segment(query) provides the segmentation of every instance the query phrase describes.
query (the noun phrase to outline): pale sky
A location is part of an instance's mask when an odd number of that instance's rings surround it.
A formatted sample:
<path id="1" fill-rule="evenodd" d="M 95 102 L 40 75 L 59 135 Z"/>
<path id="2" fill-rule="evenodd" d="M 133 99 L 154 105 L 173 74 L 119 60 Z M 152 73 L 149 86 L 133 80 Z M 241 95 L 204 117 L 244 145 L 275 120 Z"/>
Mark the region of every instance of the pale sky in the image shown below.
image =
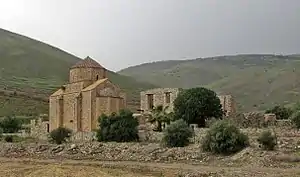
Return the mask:
<path id="1" fill-rule="evenodd" d="M 18 33 L 43 41 L 82 58 L 90 56 L 109 69 L 116 71 L 126 67 L 151 61 L 185 59 L 221 55 L 256 53 L 285 54 L 300 53 L 300 0 L 0 0 L 0 27 Z"/>

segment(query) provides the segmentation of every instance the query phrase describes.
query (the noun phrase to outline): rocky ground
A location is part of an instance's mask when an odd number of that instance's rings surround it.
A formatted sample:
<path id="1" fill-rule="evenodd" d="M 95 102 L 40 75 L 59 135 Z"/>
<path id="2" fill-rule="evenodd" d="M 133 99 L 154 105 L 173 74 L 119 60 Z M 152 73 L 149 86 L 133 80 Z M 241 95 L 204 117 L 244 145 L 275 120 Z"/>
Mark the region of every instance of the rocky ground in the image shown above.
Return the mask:
<path id="1" fill-rule="evenodd" d="M 58 145 L 46 143 L 0 143 L 0 157 L 5 158 L 30 159 L 35 161 L 44 160 L 52 160 L 61 162 L 70 161 L 74 164 L 79 162 L 81 163 L 86 162 L 88 167 L 92 163 L 103 162 L 109 162 L 111 167 L 115 164 L 125 163 L 127 165 L 136 167 L 141 164 L 154 167 L 159 169 L 164 168 L 163 172 L 173 174 L 172 170 L 164 170 L 167 169 L 176 169 L 177 174 L 182 168 L 184 173 L 197 173 L 197 176 L 255 176 L 286 176 L 288 173 L 290 177 L 295 174 L 300 176 L 300 171 L 297 170 L 300 166 L 297 162 L 300 162 L 300 148 L 299 144 L 300 140 L 298 137 L 279 137 L 278 142 L 278 148 L 274 151 L 263 151 L 255 141 L 255 139 L 251 140 L 251 146 L 245 149 L 240 152 L 230 156 L 225 156 L 213 155 L 208 153 L 202 152 L 199 144 L 193 144 L 187 147 L 181 148 L 166 148 L 157 143 L 104 143 L 94 142 Z M 254 171 L 250 169 L 256 169 Z"/>

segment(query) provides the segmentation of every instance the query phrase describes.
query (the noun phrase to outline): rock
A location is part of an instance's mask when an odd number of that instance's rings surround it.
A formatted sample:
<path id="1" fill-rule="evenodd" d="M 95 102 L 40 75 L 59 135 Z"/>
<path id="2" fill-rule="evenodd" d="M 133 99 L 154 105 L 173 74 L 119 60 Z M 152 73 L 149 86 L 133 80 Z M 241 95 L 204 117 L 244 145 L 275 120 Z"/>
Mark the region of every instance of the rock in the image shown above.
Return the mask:
<path id="1" fill-rule="evenodd" d="M 77 147 L 76 144 L 72 144 L 70 148 L 73 149 L 75 149 Z"/>
<path id="2" fill-rule="evenodd" d="M 63 145 L 59 145 L 55 147 L 50 151 L 54 153 L 59 153 L 63 151 L 65 147 Z"/>

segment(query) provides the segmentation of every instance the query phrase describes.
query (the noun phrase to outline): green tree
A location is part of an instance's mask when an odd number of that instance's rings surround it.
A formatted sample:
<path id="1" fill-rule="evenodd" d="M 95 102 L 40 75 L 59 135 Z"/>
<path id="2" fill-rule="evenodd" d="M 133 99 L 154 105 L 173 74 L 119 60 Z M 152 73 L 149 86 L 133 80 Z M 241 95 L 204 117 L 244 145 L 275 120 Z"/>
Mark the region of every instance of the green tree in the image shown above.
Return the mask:
<path id="1" fill-rule="evenodd" d="M 292 122 L 294 126 L 298 129 L 300 129 L 300 111 L 297 111 L 293 113 L 290 119 L 291 119 Z"/>
<path id="2" fill-rule="evenodd" d="M 265 113 L 272 113 L 276 115 L 276 119 L 288 119 L 292 114 L 292 109 L 284 107 L 285 106 L 276 106 L 271 109 L 265 111 Z"/>
<path id="3" fill-rule="evenodd" d="M 219 99 L 214 91 L 201 87 L 199 88 L 193 88 L 185 90 L 179 93 L 177 97 L 174 101 L 174 115 L 176 119 L 181 119 L 185 120 L 188 124 L 198 124 L 200 128 L 201 127 L 205 127 L 205 120 L 213 117 L 216 118 L 221 118 L 223 115 L 222 107 L 220 103 L 220 99 Z"/>
<path id="4" fill-rule="evenodd" d="M 193 132 L 186 122 L 183 120 L 181 119 L 171 123 L 170 126 L 168 126 L 164 132 L 164 135 L 162 140 L 164 144 L 168 147 L 183 147 L 189 144 L 189 138 L 191 138 L 193 134 Z"/>
<path id="5" fill-rule="evenodd" d="M 62 127 L 58 127 L 60 128 L 55 129 L 50 132 L 50 141 L 55 142 L 57 144 L 61 144 L 65 142 L 71 137 L 72 131 L 69 129 Z"/>
<path id="6" fill-rule="evenodd" d="M 131 111 L 127 110 L 122 110 L 118 113 L 120 114 L 112 113 L 112 114 L 108 116 L 104 114 L 99 117 L 98 121 L 100 126 L 97 132 L 97 137 L 98 141 L 102 141 L 106 142 L 110 141 L 123 142 L 137 141 L 139 140 L 138 133 L 138 128 L 137 128 L 139 124 L 137 119 L 133 117 L 133 113 Z"/>
<path id="7" fill-rule="evenodd" d="M 202 145 L 202 149 L 205 151 L 221 154 L 229 154 L 237 152 L 249 145 L 249 141 L 248 137 L 244 134 L 235 126 L 230 121 L 226 120 L 219 120 L 219 121 L 212 125 L 210 129 L 207 132 L 203 140 Z"/>
<path id="8" fill-rule="evenodd" d="M 19 131 L 20 129 L 21 131 L 22 126 L 22 122 L 21 120 L 14 117 L 8 116 L 6 117 L 0 121 L 0 126 L 2 129 L 4 133 L 15 133 Z"/>
<path id="9" fill-rule="evenodd" d="M 170 124 L 171 121 L 173 117 L 173 113 L 172 112 L 168 113 L 167 111 L 168 107 L 165 107 L 165 109 L 162 105 L 158 105 L 160 106 L 155 107 L 152 111 L 148 116 L 149 117 L 148 121 L 151 123 L 157 123 L 157 126 L 154 131 L 158 131 L 161 132 L 162 130 L 162 125 L 165 124 Z"/>

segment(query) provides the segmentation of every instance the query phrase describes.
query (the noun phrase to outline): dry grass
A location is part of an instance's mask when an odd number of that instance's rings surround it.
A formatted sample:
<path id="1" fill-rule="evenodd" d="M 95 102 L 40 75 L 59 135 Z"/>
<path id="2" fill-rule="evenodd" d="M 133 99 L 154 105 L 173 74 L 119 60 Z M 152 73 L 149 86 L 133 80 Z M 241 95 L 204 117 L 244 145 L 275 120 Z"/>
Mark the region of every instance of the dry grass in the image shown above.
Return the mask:
<path id="1" fill-rule="evenodd" d="M 84 176 L 93 177 L 116 177 L 120 176 L 125 177 L 154 177 L 154 175 L 144 173 L 140 172 L 134 172 L 125 170 L 117 169 L 105 168 L 93 166 L 82 166 L 72 165 L 50 164 L 31 164 L 12 162 L 6 162 L 4 163 L 0 163 L 0 177 L 86 177 Z"/>

